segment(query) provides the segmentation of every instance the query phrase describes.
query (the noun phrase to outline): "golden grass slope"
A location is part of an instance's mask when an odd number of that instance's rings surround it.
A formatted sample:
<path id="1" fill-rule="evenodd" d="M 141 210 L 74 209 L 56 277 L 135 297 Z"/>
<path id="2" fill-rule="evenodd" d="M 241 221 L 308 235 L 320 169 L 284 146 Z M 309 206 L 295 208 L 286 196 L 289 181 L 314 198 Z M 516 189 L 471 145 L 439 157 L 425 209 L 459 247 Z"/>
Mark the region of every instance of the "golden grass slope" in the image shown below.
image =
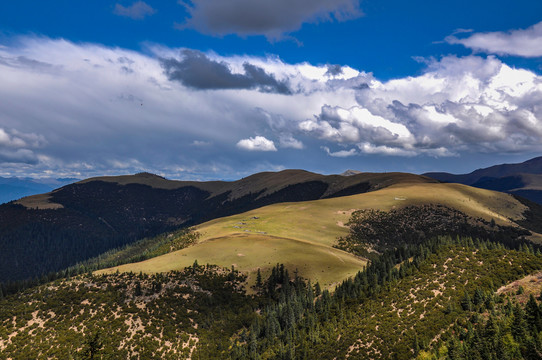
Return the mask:
<path id="1" fill-rule="evenodd" d="M 384 210 L 412 205 L 429 204 L 441 204 L 460 210 L 474 217 L 479 217 L 505 225 L 514 224 L 510 219 L 521 219 L 526 207 L 507 194 L 456 184 L 406 182 L 368 193 L 343 197 L 295 203 L 283 203 L 271 205 L 240 214 L 213 220 L 196 227 L 202 235 L 198 243 L 188 248 L 141 262 L 104 270 L 102 272 L 128 271 L 152 273 L 178 269 L 191 265 L 196 260 L 201 264 L 215 264 L 227 267 L 233 266 L 249 275 L 254 282 L 254 274 L 260 267 L 264 272 L 277 263 L 284 263 L 291 271 L 298 269 L 301 276 L 319 282 L 330 289 L 337 283 L 353 275 L 366 264 L 365 260 L 332 247 L 338 237 L 348 233 L 346 225 L 353 210 L 370 208 Z"/>

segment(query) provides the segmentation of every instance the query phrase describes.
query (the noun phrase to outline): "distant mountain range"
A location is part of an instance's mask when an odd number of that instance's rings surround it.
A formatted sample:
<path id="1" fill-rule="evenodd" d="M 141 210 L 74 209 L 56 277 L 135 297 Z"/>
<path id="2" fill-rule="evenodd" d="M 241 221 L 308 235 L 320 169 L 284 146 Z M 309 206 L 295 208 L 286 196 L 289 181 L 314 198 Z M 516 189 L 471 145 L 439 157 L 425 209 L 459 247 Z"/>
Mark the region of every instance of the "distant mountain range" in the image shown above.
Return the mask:
<path id="1" fill-rule="evenodd" d="M 433 172 L 424 174 L 424 175 L 443 182 L 460 183 L 475 187 L 505 192 L 521 196 L 535 202 L 542 204 L 542 157 L 537 157 L 521 163 L 513 164 L 502 164 L 476 170 L 468 174 L 461 174 L 457 175 L 443 172 Z"/>
<path id="2" fill-rule="evenodd" d="M 19 199 L 28 196 L 48 192 L 56 188 L 78 181 L 78 179 L 72 178 L 60 178 L 56 179 L 52 178 L 35 179 L 25 178 L 18 178 L 12 177 L 10 178 L 0 177 L 0 204 Z"/>

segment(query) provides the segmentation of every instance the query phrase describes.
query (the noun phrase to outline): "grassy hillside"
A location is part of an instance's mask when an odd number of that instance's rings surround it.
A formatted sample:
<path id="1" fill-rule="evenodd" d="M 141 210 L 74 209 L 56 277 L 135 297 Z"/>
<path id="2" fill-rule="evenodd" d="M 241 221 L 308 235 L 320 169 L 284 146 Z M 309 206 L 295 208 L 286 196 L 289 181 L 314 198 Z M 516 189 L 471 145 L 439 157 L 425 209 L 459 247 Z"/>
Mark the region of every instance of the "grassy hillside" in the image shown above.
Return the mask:
<path id="1" fill-rule="evenodd" d="M 253 283 L 258 267 L 266 274 L 278 262 L 284 263 L 292 272 L 297 268 L 300 276 L 319 282 L 327 288 L 332 288 L 337 283 L 353 275 L 367 263 L 362 259 L 333 247 L 337 242 L 337 238 L 348 233 L 347 223 L 353 211 L 360 209 L 375 209 L 386 210 L 424 204 L 441 204 L 460 211 L 474 218 L 480 218 L 503 225 L 515 225 L 510 219 L 520 219 L 527 207 L 509 195 L 457 184 L 432 184 L 406 183 L 363 194 L 304 202 L 275 204 L 237 215 L 212 220 L 196 227 L 201 236 L 196 244 L 181 250 L 137 263 L 124 265 L 100 271 L 106 273 L 130 271 L 152 273 L 180 269 L 191 264 L 196 260 L 201 264 L 216 264 L 226 267 L 234 266 L 249 275 L 249 282 Z"/>
<path id="2" fill-rule="evenodd" d="M 16 202 L 0 205 L 0 248 L 5 255 L 0 265 L 0 283 L 11 281 L 25 281 L 59 271 L 114 249 L 135 243 L 139 240 L 166 232 L 277 203 L 305 201 L 357 194 L 380 189 L 398 183 L 433 183 L 437 181 L 421 176 L 402 173 L 387 173 L 381 174 L 363 173 L 350 176 L 332 175 L 322 175 L 300 170 L 285 170 L 285 171 L 260 173 L 235 181 L 194 182 L 174 181 L 147 173 L 125 176 L 93 178 L 69 185 L 45 194 L 24 198 Z"/>
<path id="3" fill-rule="evenodd" d="M 80 181 L 76 184 L 81 185 L 96 182 L 103 182 L 126 186 L 127 185 L 143 185 L 162 190 L 175 190 L 190 187 L 205 191 L 210 198 L 226 193 L 228 200 L 235 200 L 251 194 L 258 194 L 257 199 L 270 195 L 293 185 L 312 182 L 318 182 L 324 185 L 322 193 L 317 196 L 322 198 L 349 195 L 386 187 L 394 184 L 407 182 L 412 183 L 435 183 L 433 179 L 413 174 L 392 172 L 388 173 L 359 173 L 347 176 L 339 175 L 323 175 L 302 170 L 284 170 L 279 172 L 265 172 L 254 174 L 236 181 L 209 181 L 205 182 L 169 180 L 160 176 L 148 173 L 139 173 L 134 175 L 108 176 L 91 178 Z M 63 190 L 58 189 L 46 195 L 31 196 L 21 199 L 17 203 L 30 208 L 41 208 L 45 209 L 62 205 L 55 203 L 54 194 Z"/>

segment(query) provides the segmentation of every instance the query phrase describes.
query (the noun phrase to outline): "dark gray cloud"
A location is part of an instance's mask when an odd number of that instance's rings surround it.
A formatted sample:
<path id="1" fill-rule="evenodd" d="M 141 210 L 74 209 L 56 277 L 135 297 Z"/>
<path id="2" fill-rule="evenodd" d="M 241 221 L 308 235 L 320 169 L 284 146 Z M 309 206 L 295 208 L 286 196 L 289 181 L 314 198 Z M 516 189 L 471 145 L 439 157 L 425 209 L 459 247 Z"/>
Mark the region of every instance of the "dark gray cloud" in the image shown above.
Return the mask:
<path id="1" fill-rule="evenodd" d="M 28 149 L 19 149 L 15 150 L 9 149 L 0 149 L 0 164 L 9 163 L 29 164 L 34 165 L 39 162 L 37 157 L 35 153 Z"/>
<path id="2" fill-rule="evenodd" d="M 157 11 L 143 1 L 137 1 L 131 5 L 126 7 L 120 4 L 116 4 L 113 12 L 117 15 L 131 18 L 135 20 L 139 20 L 154 14 Z"/>
<path id="3" fill-rule="evenodd" d="M 341 65 L 334 65 L 328 64 L 327 66 L 327 70 L 325 74 L 327 76 L 337 76 L 343 74 L 343 70 Z"/>
<path id="4" fill-rule="evenodd" d="M 232 0 L 225 1 L 204 0 L 193 0 L 189 1 L 181 1 L 191 16 L 181 27 L 193 28 L 201 32 L 222 35 L 228 34 L 249 35 L 264 35 L 269 38 L 278 39 L 284 34 L 299 29 L 303 23 L 318 21 L 344 21 L 355 18 L 360 17 L 362 13 L 359 0 Z"/>
<path id="5" fill-rule="evenodd" d="M 165 59 L 161 59 L 161 63 L 169 79 L 181 82 L 185 86 L 196 89 L 205 90 L 230 89 L 257 89 L 262 92 L 285 94 L 290 94 L 292 93 L 286 81 L 278 81 L 272 74 L 268 74 L 264 69 L 246 62 L 243 64 L 244 74 L 238 73 L 233 73 L 227 63 L 215 61 L 198 51 L 186 49 L 182 51 L 183 59 L 179 60 L 173 58 Z"/>

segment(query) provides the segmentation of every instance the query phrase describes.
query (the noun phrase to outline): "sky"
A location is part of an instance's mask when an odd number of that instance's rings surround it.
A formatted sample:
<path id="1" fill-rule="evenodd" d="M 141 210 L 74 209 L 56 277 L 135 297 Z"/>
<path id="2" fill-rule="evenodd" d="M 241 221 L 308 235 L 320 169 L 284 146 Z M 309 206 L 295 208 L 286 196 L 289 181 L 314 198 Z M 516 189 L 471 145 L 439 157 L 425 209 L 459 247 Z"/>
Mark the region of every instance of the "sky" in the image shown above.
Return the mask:
<path id="1" fill-rule="evenodd" d="M 456 1 L 342 0 L 247 0 L 89 1 L 73 0 L 41 1 L 19 0 L 0 3 L 0 176 L 82 178 L 149 171 L 176 180 L 234 180 L 258 172 L 298 168 L 325 174 L 340 173 L 348 169 L 370 172 L 400 171 L 418 173 L 437 171 L 464 173 L 495 164 L 519 162 L 542 155 L 542 2 L 529 0 Z"/>

